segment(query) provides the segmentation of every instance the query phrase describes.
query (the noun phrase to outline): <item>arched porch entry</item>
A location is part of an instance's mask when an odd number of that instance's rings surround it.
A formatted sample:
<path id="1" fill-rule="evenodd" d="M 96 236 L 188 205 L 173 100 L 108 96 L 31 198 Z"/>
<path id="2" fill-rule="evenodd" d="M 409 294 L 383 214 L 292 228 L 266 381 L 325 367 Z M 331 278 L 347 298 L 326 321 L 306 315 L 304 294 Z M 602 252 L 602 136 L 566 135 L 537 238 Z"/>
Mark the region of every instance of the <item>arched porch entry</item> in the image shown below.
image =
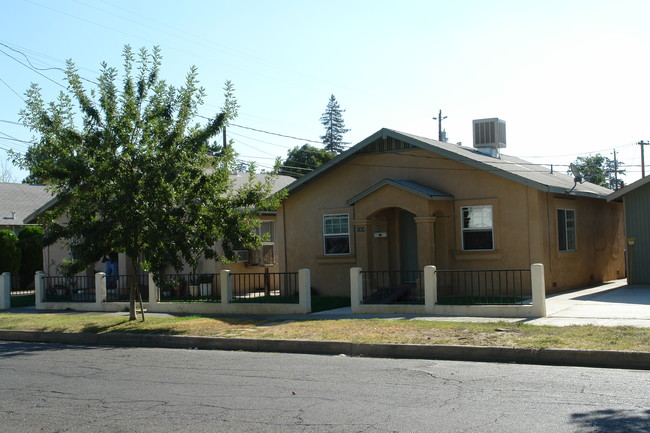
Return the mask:
<path id="1" fill-rule="evenodd" d="M 453 197 L 410 181 L 387 179 L 352 198 L 346 204 L 354 206 L 357 262 L 364 270 L 375 271 L 420 271 L 427 265 L 447 266 L 448 262 L 450 218 L 453 213 Z"/>

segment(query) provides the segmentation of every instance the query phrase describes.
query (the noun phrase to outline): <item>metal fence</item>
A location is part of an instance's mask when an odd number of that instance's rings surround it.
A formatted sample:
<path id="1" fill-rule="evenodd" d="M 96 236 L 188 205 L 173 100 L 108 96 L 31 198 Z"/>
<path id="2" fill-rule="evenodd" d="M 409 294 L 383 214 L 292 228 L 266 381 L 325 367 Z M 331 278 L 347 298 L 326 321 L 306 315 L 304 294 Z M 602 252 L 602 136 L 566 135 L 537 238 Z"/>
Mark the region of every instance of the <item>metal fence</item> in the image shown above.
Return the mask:
<path id="1" fill-rule="evenodd" d="M 299 303 L 299 297 L 298 272 L 285 272 L 275 273 L 265 272 L 263 273 L 231 273 L 230 276 L 232 283 L 232 298 L 231 302 L 248 303 Z"/>
<path id="2" fill-rule="evenodd" d="M 76 276 L 72 277 L 52 276 L 47 276 L 43 278 L 44 282 L 45 302 L 95 302 L 95 276 Z"/>
<path id="3" fill-rule="evenodd" d="M 361 302 L 364 304 L 424 304 L 423 271 L 362 271 L 361 273 L 363 284 L 363 294 Z"/>
<path id="4" fill-rule="evenodd" d="M 448 305 L 490 305 L 501 304 L 520 305 L 530 303 L 532 290 L 530 269 L 517 269 L 513 270 L 437 270 L 437 303 Z"/>
<path id="5" fill-rule="evenodd" d="M 129 275 L 121 275 L 117 277 L 113 275 L 105 276 L 106 282 L 106 302 L 128 302 L 130 299 L 130 290 L 136 283 L 136 277 L 143 303 L 149 300 L 149 293 L 148 274 L 142 274 L 137 276 Z"/>
<path id="6" fill-rule="evenodd" d="M 210 302 L 220 302 L 219 274 L 169 274 L 161 276 L 162 280 L 159 285 L 160 297 L 160 302 L 187 301 Z"/>
<path id="7" fill-rule="evenodd" d="M 35 293 L 34 288 L 34 277 L 26 280 L 21 275 L 12 273 L 10 279 L 10 292 L 11 296 L 15 296 L 32 295 Z"/>

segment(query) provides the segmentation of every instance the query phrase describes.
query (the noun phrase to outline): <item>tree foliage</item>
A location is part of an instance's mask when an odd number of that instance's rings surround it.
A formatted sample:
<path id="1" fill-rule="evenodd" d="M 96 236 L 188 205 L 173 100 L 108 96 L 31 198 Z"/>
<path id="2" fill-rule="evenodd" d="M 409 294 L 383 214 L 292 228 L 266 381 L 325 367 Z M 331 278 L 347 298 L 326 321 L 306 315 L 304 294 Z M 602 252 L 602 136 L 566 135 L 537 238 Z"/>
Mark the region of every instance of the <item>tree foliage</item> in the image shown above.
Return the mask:
<path id="1" fill-rule="evenodd" d="M 321 116 L 320 120 L 325 129 L 325 134 L 320 137 L 324 144 L 325 150 L 338 154 L 345 150 L 345 145 L 350 143 L 343 142 L 343 135 L 350 130 L 345 128 L 345 125 L 342 114 L 342 113 L 346 111 L 341 109 L 334 95 L 332 94 L 329 100 L 325 111 Z"/>
<path id="2" fill-rule="evenodd" d="M 324 149 L 319 149 L 306 143 L 301 147 L 296 146 L 288 152 L 288 156 L 282 166 L 280 173 L 286 175 L 299 178 L 307 174 L 335 157 L 335 153 Z"/>
<path id="3" fill-rule="evenodd" d="M 620 181 L 620 177 L 626 173 L 626 170 L 621 168 L 625 164 L 620 161 L 615 162 L 611 159 L 600 154 L 586 156 L 581 156 L 573 163 L 579 171 L 585 181 L 611 189 L 618 190 L 617 179 Z M 571 174 L 570 170 L 566 173 Z"/>
<path id="4" fill-rule="evenodd" d="M 13 274 L 17 274 L 19 270 L 21 258 L 20 250 L 18 244 L 18 238 L 11 230 L 0 230 L 0 274 L 4 272 L 9 272 Z"/>
<path id="5" fill-rule="evenodd" d="M 205 95 L 198 81 L 197 68 L 191 67 L 182 87 L 173 87 L 159 77 L 162 56 L 157 46 L 150 52 L 143 48 L 136 55 L 128 45 L 123 49 L 124 66 L 120 84 L 117 70 L 103 62 L 97 88 L 87 91 L 72 60 L 67 62 L 66 75 L 69 91 L 61 93 L 56 101 L 46 104 L 37 85 L 33 84 L 27 92 L 27 106 L 20 112 L 23 123 L 36 134 L 35 145 L 22 157 L 21 163 L 35 178 L 43 179 L 58 199 L 58 205 L 41 216 L 45 245 L 62 239 L 71 249 L 74 259 L 66 265 L 69 272 L 79 272 L 110 251 L 123 252 L 133 261 L 133 268 L 154 272 L 155 278 L 166 265 L 181 270 L 184 262 L 194 266 L 201 257 L 212 259 L 234 259 L 234 246 L 259 246 L 259 239 L 253 232 L 259 224 L 256 211 L 278 206 L 278 197 L 271 195 L 272 179 L 255 183 L 252 173 L 247 184 L 235 191 L 230 176 L 234 169 L 235 156 L 230 146 L 225 148 L 209 142 L 237 112 L 231 83 L 226 83 L 226 101 L 223 111 L 202 125 L 193 122 Z M 133 286 L 130 295 L 131 319 L 135 319 L 134 299 L 139 290 Z M 215 250 L 216 240 L 222 240 L 223 252 Z M 67 219 L 66 224 L 60 224 L 63 216 Z"/>

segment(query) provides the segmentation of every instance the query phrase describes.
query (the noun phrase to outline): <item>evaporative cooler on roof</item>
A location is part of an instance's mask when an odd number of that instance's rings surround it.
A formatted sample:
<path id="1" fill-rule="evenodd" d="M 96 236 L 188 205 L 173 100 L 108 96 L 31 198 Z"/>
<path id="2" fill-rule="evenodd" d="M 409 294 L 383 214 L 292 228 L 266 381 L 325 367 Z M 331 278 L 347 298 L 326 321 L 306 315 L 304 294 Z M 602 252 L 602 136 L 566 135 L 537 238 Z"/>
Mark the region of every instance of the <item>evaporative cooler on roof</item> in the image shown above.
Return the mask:
<path id="1" fill-rule="evenodd" d="M 483 153 L 490 154 L 493 156 L 498 156 L 498 149 L 506 147 L 506 132 L 505 121 L 497 118 L 491 118 L 487 119 L 483 119 L 473 120 L 474 138 L 473 146 Z"/>

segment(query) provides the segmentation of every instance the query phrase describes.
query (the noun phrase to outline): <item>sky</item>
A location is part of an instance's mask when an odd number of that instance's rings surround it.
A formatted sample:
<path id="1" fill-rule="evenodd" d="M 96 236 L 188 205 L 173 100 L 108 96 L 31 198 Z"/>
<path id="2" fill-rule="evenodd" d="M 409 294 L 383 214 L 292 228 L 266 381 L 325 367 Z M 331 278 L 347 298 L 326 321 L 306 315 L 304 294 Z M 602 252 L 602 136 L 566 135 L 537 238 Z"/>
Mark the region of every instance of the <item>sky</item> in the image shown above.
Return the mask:
<path id="1" fill-rule="evenodd" d="M 240 110 L 228 133 L 241 160 L 255 161 L 260 169 L 270 169 L 277 157 L 284 159 L 291 148 L 308 143 L 317 146 L 324 131 L 320 118 L 332 93 L 341 106 L 348 133 L 343 138 L 353 146 L 383 127 L 437 139 L 439 110 L 446 118 L 442 123 L 450 142 L 472 146 L 472 120 L 495 117 L 506 121 L 507 147 L 502 152 L 563 171 L 578 157 L 599 154 L 625 162 L 627 184 L 641 178 L 641 140 L 650 140 L 650 3 L 646 0 L 559 0 L 425 1 L 341 0 L 324 1 L 119 0 L 0 0 L 0 162 L 18 183 L 28 174 L 7 162 L 7 150 L 24 153 L 34 135 L 18 123 L 25 92 L 33 82 L 42 86 L 45 101 L 52 101 L 65 86 L 62 72 L 66 59 L 73 59 L 82 77 L 95 81 L 102 61 L 120 69 L 122 48 L 127 44 L 136 49 L 160 46 L 163 56 L 161 75 L 169 83 L 180 87 L 189 68 L 195 64 L 207 96 L 199 114 L 212 118 L 222 106 L 224 81 L 233 81 Z"/>

